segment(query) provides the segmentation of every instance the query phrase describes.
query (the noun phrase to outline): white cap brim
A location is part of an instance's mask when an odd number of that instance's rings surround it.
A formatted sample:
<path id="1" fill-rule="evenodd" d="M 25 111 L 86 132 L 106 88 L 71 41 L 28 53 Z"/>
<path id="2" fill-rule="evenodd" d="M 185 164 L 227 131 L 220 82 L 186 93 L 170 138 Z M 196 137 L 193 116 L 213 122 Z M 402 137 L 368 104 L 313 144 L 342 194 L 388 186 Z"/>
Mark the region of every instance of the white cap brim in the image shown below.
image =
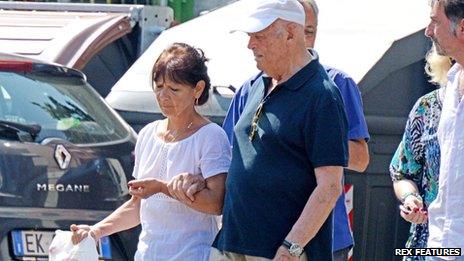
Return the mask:
<path id="1" fill-rule="evenodd" d="M 276 18 L 263 19 L 259 19 L 254 17 L 247 17 L 247 18 L 243 20 L 239 23 L 231 30 L 230 29 L 230 33 L 233 33 L 238 31 L 248 33 L 255 33 L 261 31 L 265 29 L 269 26 L 275 21 L 277 20 L 277 16 Z"/>

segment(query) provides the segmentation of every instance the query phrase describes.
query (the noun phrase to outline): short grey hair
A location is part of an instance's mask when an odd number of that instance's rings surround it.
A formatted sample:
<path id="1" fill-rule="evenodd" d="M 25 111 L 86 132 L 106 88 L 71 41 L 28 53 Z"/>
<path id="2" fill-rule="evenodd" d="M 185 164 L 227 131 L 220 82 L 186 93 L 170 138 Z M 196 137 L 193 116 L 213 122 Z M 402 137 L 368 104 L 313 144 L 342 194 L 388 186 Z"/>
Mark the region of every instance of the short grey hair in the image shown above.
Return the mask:
<path id="1" fill-rule="evenodd" d="M 316 19 L 316 23 L 318 23 L 318 19 L 319 9 L 316 2 L 314 1 L 316 0 L 299 0 L 300 3 L 305 3 L 309 4 L 314 14 Z"/>
<path id="2" fill-rule="evenodd" d="M 464 1 L 460 0 L 431 0 L 430 3 L 432 7 L 436 4 L 440 5 L 444 10 L 445 15 L 450 22 L 450 28 L 453 34 L 456 35 L 456 31 L 459 24 L 462 19 L 464 19 Z"/>

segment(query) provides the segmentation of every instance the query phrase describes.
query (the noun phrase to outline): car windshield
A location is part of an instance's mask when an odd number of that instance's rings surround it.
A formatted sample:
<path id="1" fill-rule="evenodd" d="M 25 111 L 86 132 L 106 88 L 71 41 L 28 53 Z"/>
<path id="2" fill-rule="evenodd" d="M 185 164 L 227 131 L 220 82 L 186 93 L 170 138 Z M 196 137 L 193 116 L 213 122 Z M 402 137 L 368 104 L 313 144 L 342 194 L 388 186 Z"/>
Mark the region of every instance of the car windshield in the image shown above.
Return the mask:
<path id="1" fill-rule="evenodd" d="M 109 142 L 126 138 L 129 133 L 123 124 L 110 108 L 105 104 L 103 100 L 83 79 L 73 76 L 58 76 L 47 74 L 0 72 L 0 120 L 25 124 L 35 124 L 40 125 L 41 129 L 34 141 L 39 142 L 47 138 L 60 138 L 76 144 L 83 144 Z"/>

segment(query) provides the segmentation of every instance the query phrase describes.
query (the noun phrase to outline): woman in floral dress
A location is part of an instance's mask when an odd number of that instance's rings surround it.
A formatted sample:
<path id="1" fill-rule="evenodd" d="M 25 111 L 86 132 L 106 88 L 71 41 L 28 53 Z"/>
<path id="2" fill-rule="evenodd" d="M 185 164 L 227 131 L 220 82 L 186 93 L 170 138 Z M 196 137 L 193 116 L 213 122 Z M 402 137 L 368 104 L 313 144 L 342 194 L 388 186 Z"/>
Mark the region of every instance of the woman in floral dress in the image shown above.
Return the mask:
<path id="1" fill-rule="evenodd" d="M 400 214 L 406 221 L 411 222 L 410 234 L 406 244 L 406 248 L 423 248 L 427 246 L 428 231 L 427 214 L 427 208 L 431 202 L 435 199 L 438 191 L 438 180 L 440 160 L 440 150 L 437 138 L 437 130 L 440 118 L 442 107 L 442 99 L 444 94 L 445 88 L 439 88 L 419 98 L 410 112 L 403 137 L 394 155 L 390 164 L 390 172 L 394 185 L 395 194 L 402 203 L 400 206 Z M 451 65 L 449 57 L 439 56 L 433 48 L 427 56 L 427 62 L 426 71 L 431 77 L 431 81 L 441 86 L 445 86 L 447 81 L 447 73 Z M 409 256 L 403 260 L 425 260 L 425 257 Z"/>

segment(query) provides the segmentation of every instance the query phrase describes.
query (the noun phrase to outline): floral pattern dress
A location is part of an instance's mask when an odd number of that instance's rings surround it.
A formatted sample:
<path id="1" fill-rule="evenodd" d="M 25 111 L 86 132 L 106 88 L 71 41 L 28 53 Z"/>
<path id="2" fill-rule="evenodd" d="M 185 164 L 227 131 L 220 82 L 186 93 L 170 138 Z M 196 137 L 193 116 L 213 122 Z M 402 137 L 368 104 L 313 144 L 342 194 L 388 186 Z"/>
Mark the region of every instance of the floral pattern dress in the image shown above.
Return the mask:
<path id="1" fill-rule="evenodd" d="M 395 153 L 390 164 L 390 174 L 393 181 L 406 179 L 414 181 L 418 188 L 426 209 L 437 195 L 438 189 L 438 181 L 440 158 L 440 151 L 437 136 L 437 130 L 442 108 L 442 103 L 443 89 L 438 89 L 427 94 L 418 99 L 411 111 L 407 122 L 402 140 Z M 428 230 L 428 224 L 411 224 L 409 237 L 406 243 L 406 247 L 411 248 L 423 248 L 427 246 Z M 410 257 L 404 257 L 404 260 L 425 260 L 425 257 Z"/>

